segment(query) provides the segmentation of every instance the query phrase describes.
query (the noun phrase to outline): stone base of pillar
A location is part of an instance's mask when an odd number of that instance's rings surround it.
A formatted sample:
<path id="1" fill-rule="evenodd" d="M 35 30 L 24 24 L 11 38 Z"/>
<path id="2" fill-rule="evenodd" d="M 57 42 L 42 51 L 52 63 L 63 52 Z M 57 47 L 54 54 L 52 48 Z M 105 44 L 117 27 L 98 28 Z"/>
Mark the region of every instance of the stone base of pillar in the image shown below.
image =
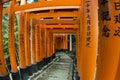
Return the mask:
<path id="1" fill-rule="evenodd" d="M 22 80 L 20 78 L 20 74 L 18 70 L 17 72 L 11 72 L 12 80 Z M 0 80 L 1 80 L 1 79 L 0 78 Z M 6 80 L 7 80 L 7 79 L 6 78 Z"/>
<path id="2" fill-rule="evenodd" d="M 0 80 L 10 80 L 9 74 L 5 75 L 0 75 Z"/>
<path id="3" fill-rule="evenodd" d="M 36 73 L 38 70 L 37 64 L 32 64 L 32 69 L 31 67 L 32 73 Z"/>
<path id="4" fill-rule="evenodd" d="M 41 62 L 37 62 L 38 71 L 39 70 L 41 70 L 43 66 L 42 62 L 43 64 L 43 61 L 39 61 Z"/>
<path id="5" fill-rule="evenodd" d="M 32 72 L 32 65 L 28 66 L 27 67 L 27 72 L 30 77 L 33 73 Z"/>
<path id="6" fill-rule="evenodd" d="M 21 79 L 23 80 L 27 80 L 29 76 L 28 73 L 27 68 L 20 68 Z"/>

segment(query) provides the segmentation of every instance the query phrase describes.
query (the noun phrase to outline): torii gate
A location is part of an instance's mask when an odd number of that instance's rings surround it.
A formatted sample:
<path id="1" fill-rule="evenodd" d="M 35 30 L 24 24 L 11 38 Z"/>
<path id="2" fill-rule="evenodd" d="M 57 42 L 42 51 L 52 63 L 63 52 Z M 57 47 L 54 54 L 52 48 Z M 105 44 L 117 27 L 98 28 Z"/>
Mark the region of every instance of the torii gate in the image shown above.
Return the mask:
<path id="1" fill-rule="evenodd" d="M 50 13 L 51 18 L 52 17 L 56 17 L 56 16 L 52 10 L 59 11 L 61 10 L 59 9 L 67 9 L 71 10 L 72 9 L 77 11 L 73 12 L 63 13 L 62 12 L 57 14 L 57 17 L 60 15 L 61 19 L 65 17 L 67 17 L 72 18 L 68 15 L 73 15 L 72 19 L 76 19 L 77 16 L 77 20 L 69 21 L 65 20 L 67 21 L 54 20 L 49 22 L 50 21 L 39 21 L 39 23 L 45 23 L 52 24 L 57 22 L 58 23 L 73 23 L 73 22 L 78 24 L 77 39 L 77 55 L 76 53 L 77 61 L 77 65 L 79 75 L 81 79 L 82 80 L 95 80 L 93 79 L 99 80 L 103 80 L 101 79 L 108 80 L 119 80 L 120 78 L 119 74 L 120 70 L 119 65 L 120 65 L 119 52 L 119 25 L 120 21 L 119 18 L 120 6 L 120 1 L 118 0 L 99 0 L 99 2 L 94 0 L 57 0 L 49 1 L 41 0 L 38 2 L 30 4 L 25 4 L 24 2 L 26 1 L 22 0 L 22 5 L 16 5 L 16 0 L 10 0 L 10 7 L 4 10 L 3 9 L 3 4 L 9 0 L 3 0 L 5 1 L 0 1 L 0 26 L 2 23 L 2 14 L 9 14 L 9 43 L 9 50 L 11 66 L 11 69 L 13 80 L 18 80 L 20 76 L 19 75 L 16 62 L 15 50 L 14 41 L 14 17 L 15 13 L 19 13 L 20 15 L 20 19 L 23 19 L 25 17 L 29 17 L 29 16 L 33 17 L 35 16 L 40 18 L 39 16 L 43 15 L 48 17 Z M 37 64 L 36 60 L 42 59 L 44 59 L 37 56 L 39 56 L 39 52 L 38 48 L 35 44 L 39 38 L 34 35 L 39 35 L 33 32 L 39 28 L 35 29 L 34 28 L 36 27 L 32 27 L 32 43 L 30 43 L 30 37 L 28 33 L 26 32 L 27 31 L 30 32 L 30 30 L 25 27 L 26 33 L 23 33 L 24 26 L 22 23 L 25 23 L 21 20 L 23 22 L 21 22 L 19 31 L 19 48 L 20 66 L 20 70 L 23 74 L 22 79 L 26 80 L 28 75 L 26 69 L 29 70 L 27 66 L 34 66 L 30 64 Z M 0 79 L 6 80 L 7 79 L 9 80 L 8 72 L 7 72 L 4 59 L 2 43 L 2 26 L 0 29 L 0 45 L 1 49 L 0 56 Z M 38 16 L 34 15 L 32 15 L 32 12 L 43 11 L 51 10 L 49 14 L 38 14 Z M 98 27 L 98 8 L 100 11 L 100 20 L 99 18 L 100 24 L 100 30 Z M 28 22 L 27 26 L 29 27 L 31 18 L 27 18 L 25 22 L 27 21 Z M 98 43 L 98 28 L 100 36 L 99 40 L 100 42 Z M 32 52 L 31 54 L 30 51 L 30 44 L 32 44 Z M 99 43 L 99 51 L 98 49 L 98 45 Z M 25 49 L 23 49 L 23 48 L 25 44 Z M 29 55 L 29 58 L 25 57 Z M 64 17 L 64 14 L 68 14 L 66 15 Z M 31 55 L 32 53 L 32 58 L 31 59 Z M 51 53 L 49 57 L 51 57 Z M 98 2 L 99 6 L 97 4 Z M 46 48 L 46 45 L 44 44 Z M 35 52 L 37 51 L 38 53 Z"/>

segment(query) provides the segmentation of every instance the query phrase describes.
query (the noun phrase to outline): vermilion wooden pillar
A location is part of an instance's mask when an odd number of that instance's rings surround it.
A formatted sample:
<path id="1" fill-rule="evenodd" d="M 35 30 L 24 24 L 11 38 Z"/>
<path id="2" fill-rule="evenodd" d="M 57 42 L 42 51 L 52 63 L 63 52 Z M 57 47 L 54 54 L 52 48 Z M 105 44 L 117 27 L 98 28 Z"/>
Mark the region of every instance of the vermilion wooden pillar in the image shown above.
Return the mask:
<path id="1" fill-rule="evenodd" d="M 77 66 L 81 68 L 80 69 L 78 69 L 82 71 L 79 71 L 80 75 L 81 80 L 94 80 L 95 76 L 96 66 L 97 57 L 98 47 L 98 16 L 97 3 L 96 5 L 97 1 L 95 0 L 83 0 L 83 1 L 82 5 L 83 3 L 82 9 L 81 11 L 83 15 L 81 15 L 81 21 L 79 22 L 84 23 L 80 25 L 81 29 L 80 31 L 83 32 L 80 35 L 82 40 L 81 45 L 80 44 L 81 48 L 79 52 L 81 53 L 77 54 L 79 56 L 78 58 L 78 62 L 79 64 L 79 57 L 80 59 L 82 56 L 82 59 L 81 58 L 82 62 L 80 61 L 81 63 Z"/>
<path id="2" fill-rule="evenodd" d="M 25 13 L 23 12 L 20 13 L 19 22 L 19 30 L 18 39 L 19 45 L 18 43 L 19 47 L 19 52 L 20 64 L 20 68 L 26 68 L 26 60 L 25 57 L 26 59 L 25 54 L 25 40 L 24 42 L 25 38 L 25 18 L 24 20 L 25 16 Z"/>
<path id="3" fill-rule="evenodd" d="M 9 26 L 8 37 L 9 41 L 8 39 L 9 48 L 10 58 L 11 66 L 11 70 L 12 72 L 16 72 L 17 70 L 16 56 L 15 54 L 16 54 L 15 50 L 14 41 L 14 13 L 13 8 L 15 5 L 15 0 L 11 0 L 13 1 L 10 1 L 10 8 L 9 12 L 10 10 L 9 15 Z"/>
<path id="4" fill-rule="evenodd" d="M 41 49 L 40 47 L 41 51 L 41 62 L 44 58 L 45 54 L 44 50 L 45 51 L 44 45 L 45 41 L 45 25 L 43 24 L 42 23 L 40 27 L 41 31 Z"/>
<path id="5" fill-rule="evenodd" d="M 99 46 L 100 44 L 99 49 L 98 60 L 97 71 L 96 80 L 102 80 L 100 79 L 107 80 L 119 80 L 120 78 L 120 51 L 120 47 L 119 49 L 120 45 L 120 0 L 99 0 L 99 13 L 100 29 L 100 37 Z"/>
<path id="6" fill-rule="evenodd" d="M 31 66 L 31 58 L 30 45 L 30 17 L 29 19 L 30 13 L 26 13 L 25 18 L 25 54 L 26 64 L 27 66 Z"/>
<path id="7" fill-rule="evenodd" d="M 6 79 L 10 80 L 9 79 L 9 75 L 8 75 L 5 63 L 4 54 L 3 49 L 2 36 L 2 16 L 3 4 L 1 0 L 0 3 L 0 76 L 1 74 L 0 78 L 1 80 Z"/>
<path id="8" fill-rule="evenodd" d="M 23 80 L 28 79 L 28 75 L 27 68 L 26 60 L 25 47 L 25 12 L 20 12 L 19 21 L 19 27 L 18 31 L 19 29 L 18 38 L 18 42 L 19 52 L 20 66 L 20 70 L 21 76 Z"/>
<path id="9" fill-rule="evenodd" d="M 66 34 L 65 37 L 65 50 L 68 50 L 68 34 Z"/>
<path id="10" fill-rule="evenodd" d="M 35 28 L 35 43 L 36 55 L 36 62 L 40 62 L 40 32 L 39 25 L 36 25 Z"/>
<path id="11" fill-rule="evenodd" d="M 47 28 L 46 35 L 47 47 L 47 63 L 51 62 L 50 61 L 50 48 L 51 50 L 50 46 L 51 48 L 50 43 L 50 33 L 48 29 Z"/>
<path id="12" fill-rule="evenodd" d="M 31 50 L 32 48 L 31 52 L 32 50 L 31 57 L 31 61 L 33 68 L 33 73 L 36 72 L 37 72 L 36 60 L 36 56 L 35 43 L 35 27 L 38 26 L 33 23 L 32 28 L 32 35 L 31 48 L 32 46 Z"/>
<path id="13" fill-rule="evenodd" d="M 19 15 L 19 23 L 18 36 L 18 45 L 19 53 L 20 67 L 21 78 L 24 80 L 28 79 L 28 74 L 27 70 L 26 59 L 25 46 L 25 30 L 26 32 L 25 27 L 25 23 L 26 25 L 25 20 L 26 22 L 25 18 L 26 20 L 25 14 L 27 14 L 23 11 L 21 11 Z M 26 1 L 25 0 L 21 0 L 21 5 L 27 4 L 26 3 Z"/>
<path id="14" fill-rule="evenodd" d="M 11 0 L 10 3 L 9 12 L 8 16 L 9 14 L 9 18 L 8 31 L 8 43 L 10 58 L 11 68 L 12 76 L 13 80 L 16 80 L 17 78 L 20 79 L 19 73 L 17 67 L 16 56 L 15 47 L 14 43 L 15 45 L 14 36 L 14 15 L 15 17 L 14 7 L 16 3 L 16 1 L 15 0 Z"/>

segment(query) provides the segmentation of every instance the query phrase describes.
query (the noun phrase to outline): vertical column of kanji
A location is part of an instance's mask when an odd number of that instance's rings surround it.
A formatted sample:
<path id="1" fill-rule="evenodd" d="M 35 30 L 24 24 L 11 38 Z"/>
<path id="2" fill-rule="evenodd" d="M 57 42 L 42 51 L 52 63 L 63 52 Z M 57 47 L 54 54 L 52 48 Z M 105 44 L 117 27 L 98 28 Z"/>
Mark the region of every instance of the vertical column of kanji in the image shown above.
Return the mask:
<path id="1" fill-rule="evenodd" d="M 30 13 L 26 13 L 25 18 L 25 57 L 26 61 L 27 71 L 29 75 L 32 75 L 31 68 L 32 64 L 31 66 L 31 58 L 30 45 Z"/>
<path id="2" fill-rule="evenodd" d="M 3 5 L 2 0 L 0 2 L 0 80 L 5 80 L 3 79 L 7 80 L 11 80 L 9 79 L 9 75 L 8 75 L 5 63 L 4 54 L 3 49 L 2 36 L 2 15 Z"/>
<path id="3" fill-rule="evenodd" d="M 102 80 L 100 79 L 109 80 L 116 80 L 120 77 L 116 75 L 120 74 L 119 73 L 119 71 L 117 74 L 117 70 L 119 70 L 119 66 L 120 48 L 119 49 L 120 45 L 119 46 L 120 42 L 120 0 L 99 0 L 99 7 L 100 11 L 99 9 L 100 25 L 100 40 L 99 45 L 100 43 L 99 49 L 98 62 L 97 71 L 96 80 Z"/>
<path id="4" fill-rule="evenodd" d="M 14 17 L 15 13 L 14 10 L 16 1 L 15 0 L 11 0 L 10 2 L 9 13 L 9 19 L 8 32 L 8 43 L 10 58 L 11 68 L 12 76 L 13 80 L 14 80 L 18 79 L 16 80 L 20 79 L 19 73 L 17 67 L 16 56 L 15 47 L 14 42 L 15 44 L 14 39 Z"/>
<path id="5" fill-rule="evenodd" d="M 82 48 L 81 50 L 82 56 L 82 63 L 81 67 L 82 65 L 81 71 L 82 69 L 81 74 L 81 76 L 80 74 L 82 80 L 93 80 L 95 75 L 96 67 L 97 54 L 98 50 L 98 16 L 97 3 L 96 5 L 97 1 L 95 0 L 84 0 L 83 3 L 83 7 L 84 7 L 83 11 L 84 15 L 83 17 L 84 23 L 82 31 L 83 33 L 81 34 L 83 39 L 81 44 Z"/>

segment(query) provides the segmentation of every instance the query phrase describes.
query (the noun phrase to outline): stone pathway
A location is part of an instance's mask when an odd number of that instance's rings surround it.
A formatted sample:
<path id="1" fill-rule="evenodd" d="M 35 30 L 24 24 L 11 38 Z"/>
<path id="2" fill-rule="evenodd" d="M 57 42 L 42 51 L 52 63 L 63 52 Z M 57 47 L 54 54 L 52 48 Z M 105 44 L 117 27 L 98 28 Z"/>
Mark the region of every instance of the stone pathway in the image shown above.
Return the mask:
<path id="1" fill-rule="evenodd" d="M 54 63 L 45 70 L 41 72 L 43 73 L 41 73 L 35 78 L 33 79 L 36 80 L 72 80 L 72 71 L 73 67 L 72 69 L 73 62 L 71 58 L 66 54 L 62 52 L 60 53 L 59 53 L 56 55 L 60 57 L 61 58 L 57 58 L 59 59 L 54 62 L 52 62 Z"/>

